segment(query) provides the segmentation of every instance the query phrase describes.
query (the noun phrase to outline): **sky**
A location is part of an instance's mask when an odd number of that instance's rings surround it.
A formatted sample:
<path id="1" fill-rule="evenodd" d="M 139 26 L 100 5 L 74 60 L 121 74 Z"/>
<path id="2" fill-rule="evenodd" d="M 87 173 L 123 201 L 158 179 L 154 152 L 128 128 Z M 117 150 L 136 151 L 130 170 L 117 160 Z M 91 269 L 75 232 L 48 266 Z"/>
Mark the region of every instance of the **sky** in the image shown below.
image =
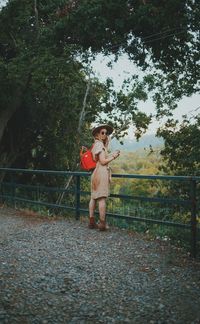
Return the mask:
<path id="1" fill-rule="evenodd" d="M 0 7 L 4 6 L 6 4 L 7 0 L 0 0 Z"/>

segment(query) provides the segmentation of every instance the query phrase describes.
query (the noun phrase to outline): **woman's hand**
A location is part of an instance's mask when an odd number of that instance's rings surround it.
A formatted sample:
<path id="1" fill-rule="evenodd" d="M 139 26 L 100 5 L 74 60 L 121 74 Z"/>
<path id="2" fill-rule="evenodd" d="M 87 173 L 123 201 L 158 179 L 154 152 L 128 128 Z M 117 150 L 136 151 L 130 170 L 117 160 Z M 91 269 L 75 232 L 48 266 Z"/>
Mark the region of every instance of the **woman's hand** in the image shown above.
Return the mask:
<path id="1" fill-rule="evenodd" d="M 101 150 L 103 151 L 99 153 L 99 160 L 101 164 L 102 165 L 106 165 L 111 162 L 120 155 L 120 151 L 118 150 L 114 152 L 108 157 L 105 156 L 105 150 Z"/>
<path id="2" fill-rule="evenodd" d="M 117 151 L 113 152 L 112 156 L 113 156 L 115 160 L 120 154 L 120 150 L 115 150 Z"/>
<path id="3" fill-rule="evenodd" d="M 107 136 L 104 142 L 104 145 L 107 149 L 108 147 L 110 140 L 109 136 Z"/>

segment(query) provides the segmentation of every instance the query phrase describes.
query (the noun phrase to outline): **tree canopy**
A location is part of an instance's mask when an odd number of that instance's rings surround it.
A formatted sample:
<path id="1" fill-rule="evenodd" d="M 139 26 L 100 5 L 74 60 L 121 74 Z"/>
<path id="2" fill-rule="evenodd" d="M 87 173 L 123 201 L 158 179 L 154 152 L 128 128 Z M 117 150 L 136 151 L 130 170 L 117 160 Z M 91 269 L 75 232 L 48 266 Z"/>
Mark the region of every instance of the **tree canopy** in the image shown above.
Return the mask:
<path id="1" fill-rule="evenodd" d="M 91 123 L 97 121 L 111 122 L 116 130 L 116 134 L 119 138 L 132 122 L 135 127 L 137 138 L 148 126 L 152 117 L 138 111 L 138 104 L 141 100 L 145 101 L 151 95 L 157 108 L 157 116 L 169 115 L 172 109 L 176 108 L 175 100 L 199 91 L 199 37 L 200 5 L 198 1 L 189 0 L 185 1 L 175 0 L 162 1 L 88 0 L 39 0 L 10 0 L 0 12 L 0 128 L 0 166 L 12 166 L 46 168 L 75 168 L 79 146 L 87 142 Z M 112 80 L 108 79 L 103 85 L 92 73 L 89 62 L 100 52 L 114 54 L 116 59 L 123 52 L 128 53 L 130 59 L 146 73 L 144 79 L 140 80 L 138 76 L 133 76 L 124 82 L 123 88 L 118 92 L 113 88 Z"/>
<path id="2" fill-rule="evenodd" d="M 178 122 L 173 120 L 169 120 L 164 127 L 159 129 L 158 132 L 159 136 L 163 137 L 165 141 L 165 147 L 161 150 L 161 154 L 165 162 L 162 168 L 166 173 L 170 173 L 178 175 L 193 175 L 200 176 L 200 146 L 199 142 L 200 134 L 200 116 L 195 117 L 192 121 L 185 116 L 185 118 L 181 124 L 182 125 L 178 125 Z"/>
<path id="3" fill-rule="evenodd" d="M 61 19 L 55 23 L 55 38 L 62 42 L 62 44 L 77 44 L 81 45 L 83 49 L 91 49 L 92 53 L 102 51 L 106 54 L 113 53 L 117 56 L 122 52 L 128 53 L 130 59 L 144 70 L 153 67 L 161 71 L 176 84 L 178 83 L 180 91 L 190 94 L 199 90 L 199 59 L 200 45 L 199 40 L 200 18 L 200 5 L 199 1 L 188 0 L 184 1 L 180 0 L 162 0 L 164 1 L 136 0 L 131 1 L 123 0 L 92 0 L 81 1 L 73 1 L 63 2 L 63 5 L 59 2 L 60 13 L 56 12 Z M 58 5 L 54 2 L 55 7 Z"/>

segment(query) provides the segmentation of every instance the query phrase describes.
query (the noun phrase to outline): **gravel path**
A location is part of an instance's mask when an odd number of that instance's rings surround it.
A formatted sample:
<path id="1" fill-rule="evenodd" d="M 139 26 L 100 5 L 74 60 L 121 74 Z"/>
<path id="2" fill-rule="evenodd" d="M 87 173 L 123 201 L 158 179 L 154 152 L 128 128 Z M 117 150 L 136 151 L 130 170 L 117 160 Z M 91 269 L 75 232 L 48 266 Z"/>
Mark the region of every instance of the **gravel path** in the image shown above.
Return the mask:
<path id="1" fill-rule="evenodd" d="M 107 232 L 99 232 L 95 230 L 88 230 L 86 222 L 56 218 L 52 219 L 45 217 L 41 217 L 1 207 L 0 212 L 0 276 L 0 323 L 103 323 L 182 323 L 200 323 L 200 263 L 191 260 L 164 242 L 152 241 L 141 235 L 123 230 L 112 228 Z"/>

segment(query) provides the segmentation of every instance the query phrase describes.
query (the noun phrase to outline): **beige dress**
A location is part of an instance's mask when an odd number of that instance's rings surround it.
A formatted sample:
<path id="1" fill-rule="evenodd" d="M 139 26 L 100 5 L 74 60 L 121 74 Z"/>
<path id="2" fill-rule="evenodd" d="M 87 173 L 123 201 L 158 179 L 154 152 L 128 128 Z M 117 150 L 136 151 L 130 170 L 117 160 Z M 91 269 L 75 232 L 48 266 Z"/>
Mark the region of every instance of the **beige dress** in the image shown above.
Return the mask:
<path id="1" fill-rule="evenodd" d="M 93 159 L 97 161 L 97 163 L 96 167 L 93 172 L 91 178 L 91 198 L 96 199 L 109 196 L 110 186 L 111 171 L 108 165 L 101 165 L 100 161 L 99 160 L 99 155 L 104 149 L 105 153 L 107 159 L 108 155 L 107 150 L 102 141 L 96 139 L 93 147 L 92 150 Z"/>

